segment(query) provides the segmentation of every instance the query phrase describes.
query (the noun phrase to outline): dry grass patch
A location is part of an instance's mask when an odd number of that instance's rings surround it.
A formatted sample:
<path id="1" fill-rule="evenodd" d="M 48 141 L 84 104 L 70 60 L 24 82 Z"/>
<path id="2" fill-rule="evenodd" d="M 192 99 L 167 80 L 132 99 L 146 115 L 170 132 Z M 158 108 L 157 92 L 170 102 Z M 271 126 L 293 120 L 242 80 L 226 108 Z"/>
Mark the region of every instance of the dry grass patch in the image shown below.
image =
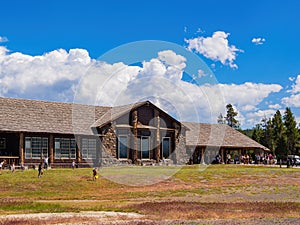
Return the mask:
<path id="1" fill-rule="evenodd" d="M 156 219 L 183 219 L 187 220 L 206 219 L 236 219 L 259 218 L 300 218 L 300 203 L 265 202 L 254 202 L 236 203 L 232 202 L 226 203 L 207 203 L 185 202 L 147 202 L 130 206 L 140 213 L 147 215 L 151 218 Z"/>

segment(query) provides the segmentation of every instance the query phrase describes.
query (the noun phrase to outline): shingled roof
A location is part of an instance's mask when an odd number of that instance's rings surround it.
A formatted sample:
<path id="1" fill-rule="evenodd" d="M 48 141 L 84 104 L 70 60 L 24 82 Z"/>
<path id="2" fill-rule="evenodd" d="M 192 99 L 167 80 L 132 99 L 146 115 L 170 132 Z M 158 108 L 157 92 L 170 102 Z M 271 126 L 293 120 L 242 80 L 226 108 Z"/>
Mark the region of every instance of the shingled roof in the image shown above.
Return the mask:
<path id="1" fill-rule="evenodd" d="M 119 118 L 129 112 L 133 109 L 143 105 L 148 103 L 146 102 L 146 100 L 145 102 L 139 102 L 137 103 L 120 106 L 116 106 L 111 108 L 104 114 L 94 123 L 90 126 L 93 127 L 100 127 L 106 125 L 106 124 Z"/>
<path id="2" fill-rule="evenodd" d="M 29 100 L 9 98 L 4 98 L 0 97 L 0 131 L 30 132 L 59 133 L 66 134 L 81 134 L 88 135 L 92 134 L 91 126 L 94 122 L 112 108 L 110 107 L 104 107 L 66 103 L 53 102 L 45 101 Z"/>
<path id="3" fill-rule="evenodd" d="M 183 122 L 184 125 L 190 129 L 186 131 L 186 145 L 191 146 L 221 146 L 225 148 L 240 148 L 257 149 L 261 149 L 265 151 L 269 151 L 269 149 L 253 140 L 247 136 L 225 124 L 209 124 L 199 123 Z"/>

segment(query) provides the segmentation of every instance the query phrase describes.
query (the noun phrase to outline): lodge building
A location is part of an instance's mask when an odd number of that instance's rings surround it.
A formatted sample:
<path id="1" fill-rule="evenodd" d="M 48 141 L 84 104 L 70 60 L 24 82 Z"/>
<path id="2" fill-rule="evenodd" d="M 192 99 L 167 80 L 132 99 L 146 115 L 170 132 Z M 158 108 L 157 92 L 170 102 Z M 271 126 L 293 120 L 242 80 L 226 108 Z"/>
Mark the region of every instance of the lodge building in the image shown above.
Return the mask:
<path id="1" fill-rule="evenodd" d="M 220 154 L 224 157 L 229 152 L 235 151 L 241 154 L 247 151 L 268 151 L 268 149 L 237 131 L 224 124 L 203 124 L 178 121 L 155 105 L 148 101 L 128 105 L 113 107 L 106 107 L 54 102 L 8 98 L 0 98 L 0 161 L 5 159 L 8 164 L 13 162 L 18 165 L 28 166 L 38 164 L 47 156 L 51 167 L 69 167 L 74 160 L 80 167 L 133 164 L 154 164 L 166 159 L 175 164 L 197 163 L 202 162 L 210 163 L 216 154 Z"/>

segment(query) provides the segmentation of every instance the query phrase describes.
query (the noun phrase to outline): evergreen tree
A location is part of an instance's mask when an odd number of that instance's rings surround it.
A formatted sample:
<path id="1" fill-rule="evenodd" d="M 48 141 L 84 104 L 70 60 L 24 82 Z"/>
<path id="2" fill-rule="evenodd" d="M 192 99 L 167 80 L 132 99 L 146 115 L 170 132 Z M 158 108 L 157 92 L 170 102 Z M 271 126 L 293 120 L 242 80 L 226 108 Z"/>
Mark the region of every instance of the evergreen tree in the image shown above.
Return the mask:
<path id="1" fill-rule="evenodd" d="M 292 112 L 291 113 L 291 109 L 288 107 L 287 107 L 284 114 L 284 123 L 286 130 L 286 138 L 287 144 L 286 142 L 287 152 L 285 153 L 289 154 L 293 154 L 296 153 L 296 146 L 298 142 L 299 139 L 299 135 L 298 130 L 296 126 L 296 122 Z"/>
<path id="2" fill-rule="evenodd" d="M 232 104 L 227 104 L 226 106 L 227 114 L 225 118 L 226 121 L 228 126 L 235 128 L 235 129 L 239 128 L 239 121 L 235 118 L 238 114 L 238 113 L 234 111 Z"/>
<path id="3" fill-rule="evenodd" d="M 280 158 L 284 158 L 285 155 L 286 157 L 286 130 L 284 124 L 282 120 L 282 116 L 279 110 L 277 110 L 272 120 L 274 132 L 273 131 L 273 135 L 275 146 L 275 154 L 279 156 Z"/>
<path id="4" fill-rule="evenodd" d="M 264 131 L 261 126 L 260 124 L 257 124 L 253 130 L 252 137 L 252 139 L 258 142 L 259 143 L 261 143 L 263 141 L 264 135 Z"/>

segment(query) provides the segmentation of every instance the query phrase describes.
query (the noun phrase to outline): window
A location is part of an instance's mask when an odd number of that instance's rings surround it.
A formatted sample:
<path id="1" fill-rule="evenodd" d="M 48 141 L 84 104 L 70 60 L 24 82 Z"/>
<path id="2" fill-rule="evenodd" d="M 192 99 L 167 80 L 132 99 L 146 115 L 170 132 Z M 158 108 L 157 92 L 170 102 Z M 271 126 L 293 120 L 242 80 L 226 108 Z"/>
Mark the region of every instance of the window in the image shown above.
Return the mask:
<path id="1" fill-rule="evenodd" d="M 118 138 L 118 157 L 121 158 L 126 158 L 127 160 L 128 156 L 128 152 L 127 150 L 128 142 L 128 136 L 124 135 L 119 135 Z"/>
<path id="2" fill-rule="evenodd" d="M 95 159 L 96 157 L 96 149 L 97 151 L 96 142 L 97 144 L 96 139 L 92 139 L 84 138 L 82 140 L 82 146 L 81 150 L 82 154 L 82 158 L 87 159 Z"/>
<path id="3" fill-rule="evenodd" d="M 25 158 L 30 159 L 36 159 L 46 157 L 48 157 L 48 138 L 42 137 L 25 137 Z"/>
<path id="4" fill-rule="evenodd" d="M 141 158 L 144 159 L 149 159 L 150 157 L 150 138 L 148 137 L 142 136 L 141 139 Z"/>
<path id="5" fill-rule="evenodd" d="M 6 148 L 6 138 L 0 138 L 0 150 L 5 150 Z"/>
<path id="6" fill-rule="evenodd" d="M 55 138 L 55 158 L 58 159 L 75 159 L 76 157 L 76 143 L 74 138 Z"/>
<path id="7" fill-rule="evenodd" d="M 166 159 L 167 158 L 169 157 L 170 153 L 170 138 L 168 137 L 164 137 L 162 140 L 162 157 Z"/>

